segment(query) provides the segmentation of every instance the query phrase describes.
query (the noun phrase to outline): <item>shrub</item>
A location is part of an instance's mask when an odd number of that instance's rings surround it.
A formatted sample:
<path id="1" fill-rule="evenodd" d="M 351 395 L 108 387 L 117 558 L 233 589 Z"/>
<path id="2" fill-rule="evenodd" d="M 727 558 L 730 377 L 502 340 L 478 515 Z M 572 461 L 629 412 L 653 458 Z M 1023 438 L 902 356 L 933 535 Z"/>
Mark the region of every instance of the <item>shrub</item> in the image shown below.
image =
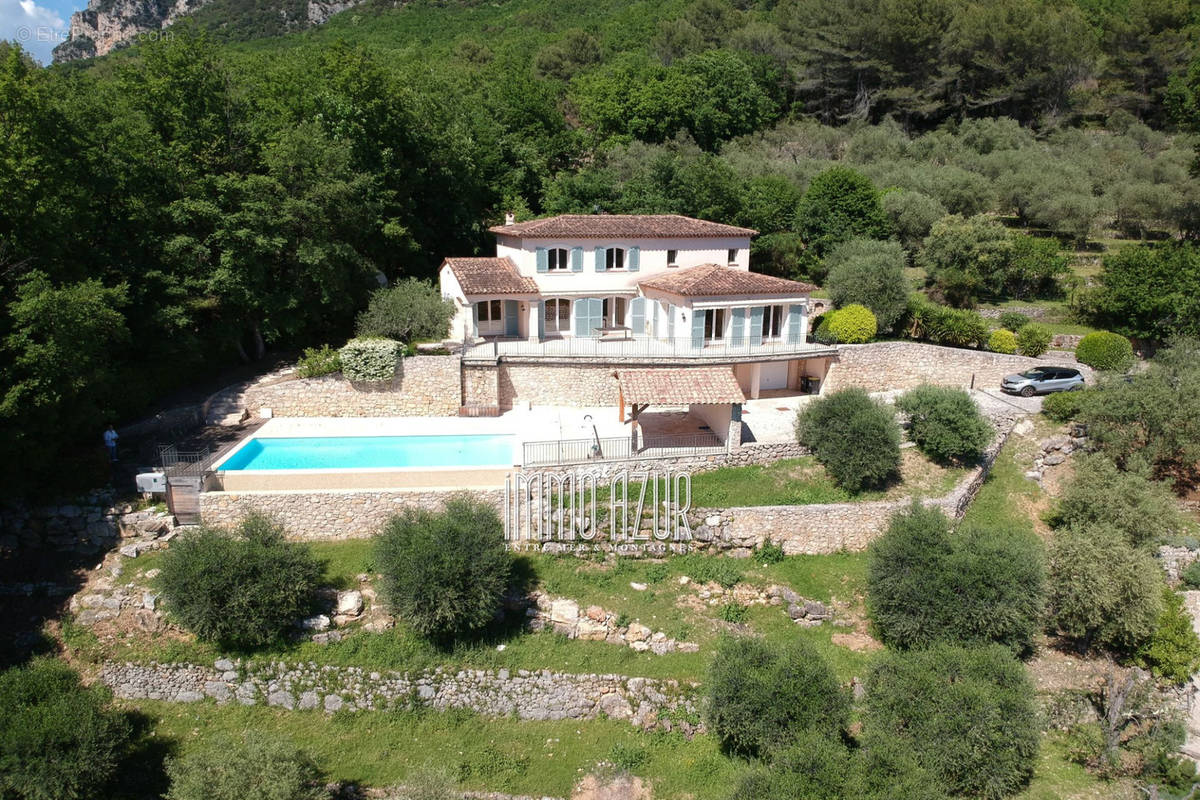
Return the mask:
<path id="1" fill-rule="evenodd" d="M 1045 602 L 1045 566 L 1040 540 L 1026 531 L 965 530 L 951 534 L 947 518 L 939 511 L 915 504 L 892 517 L 887 532 L 871 545 L 868 572 L 868 613 L 882 642 L 895 648 L 926 647 L 939 641 L 967 645 L 1000 643 L 1017 653 L 1028 652 L 1038 629 Z"/>
<path id="2" fill-rule="evenodd" d="M 451 638 L 482 629 L 497 616 L 510 577 L 512 561 L 504 540 L 502 522 L 493 508 L 468 496 L 459 496 L 448 500 L 442 512 L 407 508 L 388 522 L 376 543 L 375 562 L 383 577 L 382 592 L 387 603 L 419 633 L 430 638 Z"/>
<path id="3" fill-rule="evenodd" d="M 283 527 L 265 516 L 253 513 L 244 519 L 233 534 L 204 527 L 180 536 L 162 558 L 160 582 L 164 606 L 177 621 L 201 639 L 236 647 L 251 647 L 275 642 L 312 609 L 313 595 L 323 570 L 306 545 L 286 541 Z"/>
<path id="4" fill-rule="evenodd" d="M 706 715 L 709 726 L 727 751 L 748 755 L 758 755 L 786 745 L 803 732 L 810 731 L 829 737 L 837 737 L 849 721 L 850 702 L 832 669 L 812 644 L 798 639 L 780 647 L 756 638 L 733 638 L 721 641 L 709 669 Z"/>
<path id="5" fill-rule="evenodd" d="M 1021 328 L 1017 335 L 1017 343 L 1022 355 L 1035 358 L 1040 356 L 1048 350 L 1053 337 L 1049 329 L 1037 323 L 1031 323 Z"/>
<path id="6" fill-rule="evenodd" d="M 983 416 L 969 394 L 962 389 L 924 385 L 909 391 L 896 400 L 896 407 L 910 418 L 909 437 L 923 453 L 936 460 L 947 461 L 968 461 L 978 459 L 993 436 L 992 426 Z"/>
<path id="7" fill-rule="evenodd" d="M 718 612 L 718 616 L 722 621 L 735 624 L 745 622 L 748 617 L 749 609 L 745 606 L 735 602 L 731 602 L 723 605 Z"/>
<path id="8" fill-rule="evenodd" d="M 827 285 L 833 303 L 840 308 L 855 304 L 866 306 L 875 316 L 880 330 L 889 331 L 905 313 L 910 286 L 904 272 L 906 261 L 904 251 L 897 242 L 857 239 L 838 245 L 825 261 L 829 270 Z"/>
<path id="9" fill-rule="evenodd" d="M 1056 532 L 1049 551 L 1050 573 L 1049 618 L 1052 625 L 1063 634 L 1078 640 L 1082 649 L 1099 646 L 1131 654 L 1151 636 L 1161 611 L 1162 603 L 1161 592 L 1162 580 L 1158 566 L 1150 555 L 1129 545 L 1120 531 L 1106 524 L 1086 527 L 1064 528 Z"/>
<path id="10" fill-rule="evenodd" d="M 1137 658 L 1139 665 L 1150 669 L 1155 675 L 1172 681 L 1177 684 L 1187 683 L 1200 666 L 1200 639 L 1193 629 L 1190 615 L 1185 611 L 1182 596 L 1167 587 L 1163 587 L 1163 605 L 1152 634 L 1138 651 Z"/>
<path id="11" fill-rule="evenodd" d="M 397 368 L 405 352 L 404 346 L 400 342 L 389 339 L 366 339 L 361 338 L 351 340 L 340 349 L 339 355 L 344 377 L 351 382 L 367 382 L 390 381 L 394 379 Z"/>
<path id="12" fill-rule="evenodd" d="M 782 562 L 786 557 L 782 546 L 766 540 L 761 546 L 754 551 L 754 555 L 757 560 L 764 564 L 776 564 Z"/>
<path id="13" fill-rule="evenodd" d="M 1062 423 L 1075 419 L 1081 412 L 1085 400 L 1085 391 L 1058 392 L 1050 394 L 1044 398 L 1041 411 L 1045 416 L 1054 421 Z"/>
<path id="14" fill-rule="evenodd" d="M 886 653 L 877 660 L 868 677 L 863 742 L 868 749 L 880 740 L 897 740 L 913 751 L 918 762 L 938 779 L 952 795 L 998 799 L 1014 794 L 1031 779 L 1038 751 L 1039 730 L 1033 692 L 1023 666 L 1001 646 L 967 649 L 938 645 L 928 650 Z"/>
<path id="15" fill-rule="evenodd" d="M 737 560 L 726 557 L 708 556 L 693 554 L 681 559 L 680 564 L 686 573 L 695 581 L 699 583 L 705 583 L 714 582 L 726 589 L 731 588 L 743 579 L 743 568 Z"/>
<path id="16" fill-rule="evenodd" d="M 453 303 L 441 297 L 438 288 L 425 281 L 414 278 L 406 278 L 393 286 L 377 290 L 371 295 L 367 309 L 360 313 L 356 322 L 356 335 L 366 338 L 386 338 L 408 343 L 430 339 L 441 340 L 447 336 L 450 322 L 455 313 Z"/>
<path id="17" fill-rule="evenodd" d="M 1015 354 L 1017 350 L 1017 340 L 1015 334 L 1009 330 L 1003 328 L 993 331 L 988 340 L 987 349 L 993 352 L 1004 354 Z"/>
<path id="18" fill-rule="evenodd" d="M 960 347 L 966 347 L 979 345 L 987 341 L 990 333 L 986 320 L 974 311 L 950 308 L 918 297 L 909 304 L 906 333 L 912 338 L 927 340 L 936 344 Z"/>
<path id="19" fill-rule="evenodd" d="M 1091 444 L 1107 455 L 1125 471 L 1139 471 L 1173 484 L 1178 493 L 1200 486 L 1200 340 L 1175 340 L 1170 347 L 1159 352 L 1146 370 L 1125 378 L 1108 380 L 1087 393 L 1088 399 L 1079 420 L 1086 425 Z"/>
<path id="20" fill-rule="evenodd" d="M 107 796 L 103 789 L 117 771 L 131 738 L 131 727 L 124 717 L 106 706 L 107 694 L 103 689 L 82 687 L 76 673 L 63 664 L 48 660 L 10 669 L 0 674 L 0 796 L 8 800 L 85 800 Z"/>
<path id="21" fill-rule="evenodd" d="M 301 378 L 313 378 L 340 372 L 342 368 L 339 352 L 333 349 L 328 345 L 323 345 L 319 348 L 306 348 L 296 365 L 296 375 Z"/>
<path id="22" fill-rule="evenodd" d="M 313 761 L 304 753 L 287 742 L 255 733 L 240 740 L 227 738 L 211 739 L 201 746 L 167 762 L 167 773 L 171 783 L 164 800 L 327 800 L 330 796 L 320 781 L 320 775 Z"/>
<path id="23" fill-rule="evenodd" d="M 860 305 L 852 304 L 826 314 L 823 323 L 828 325 L 828 330 L 834 342 L 846 344 L 858 344 L 868 342 L 873 339 L 877 331 L 877 325 L 875 317 L 870 310 Z"/>
<path id="24" fill-rule="evenodd" d="M 1082 527 L 1103 523 L 1115 529 L 1133 546 L 1156 543 L 1184 529 L 1184 519 L 1169 488 L 1165 484 L 1149 480 L 1137 473 L 1122 472 L 1107 458 L 1101 455 L 1090 455 L 1077 461 L 1074 475 L 1064 489 L 1051 521 L 1058 527 Z"/>
<path id="25" fill-rule="evenodd" d="M 1200 589 L 1200 560 L 1196 560 L 1187 566 L 1181 574 L 1181 582 L 1183 586 L 1189 589 Z"/>
<path id="26" fill-rule="evenodd" d="M 999 323 L 1002 328 L 1014 334 L 1031 322 L 1030 318 L 1023 314 L 1016 312 L 1003 312 L 999 318 Z"/>
<path id="27" fill-rule="evenodd" d="M 1129 340 L 1118 334 L 1101 331 L 1095 331 L 1084 336 L 1080 341 L 1075 352 L 1076 358 L 1079 362 L 1099 370 L 1124 372 L 1132 366 L 1134 359 L 1133 349 Z"/>
<path id="28" fill-rule="evenodd" d="M 798 441 L 812 450 L 818 461 L 823 464 L 838 485 L 852 492 L 883 485 L 898 476 L 900 461 L 900 431 L 891 409 L 875 402 L 862 389 L 848 388 L 818 399 L 801 410 L 797 417 L 796 430 Z"/>

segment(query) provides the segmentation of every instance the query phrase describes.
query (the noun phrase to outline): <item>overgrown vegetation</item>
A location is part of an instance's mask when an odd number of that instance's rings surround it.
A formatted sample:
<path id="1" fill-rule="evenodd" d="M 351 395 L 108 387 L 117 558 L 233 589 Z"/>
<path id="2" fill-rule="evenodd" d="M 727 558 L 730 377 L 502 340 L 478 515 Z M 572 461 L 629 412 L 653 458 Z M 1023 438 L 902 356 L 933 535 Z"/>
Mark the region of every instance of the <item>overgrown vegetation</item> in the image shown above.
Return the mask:
<path id="1" fill-rule="evenodd" d="M 935 460 L 954 462 L 969 462 L 978 459 L 993 436 L 992 426 L 982 414 L 969 394 L 961 389 L 924 385 L 907 392 L 895 401 L 897 409 L 908 415 L 910 422 L 909 437 L 926 455 Z"/>
<path id="2" fill-rule="evenodd" d="M 207 740 L 205 744 L 168 763 L 166 770 L 171 783 L 165 800 L 328 800 L 330 794 L 320 780 L 320 773 L 311 758 L 286 741 L 260 732 L 250 732 L 239 739 L 216 737 Z"/>

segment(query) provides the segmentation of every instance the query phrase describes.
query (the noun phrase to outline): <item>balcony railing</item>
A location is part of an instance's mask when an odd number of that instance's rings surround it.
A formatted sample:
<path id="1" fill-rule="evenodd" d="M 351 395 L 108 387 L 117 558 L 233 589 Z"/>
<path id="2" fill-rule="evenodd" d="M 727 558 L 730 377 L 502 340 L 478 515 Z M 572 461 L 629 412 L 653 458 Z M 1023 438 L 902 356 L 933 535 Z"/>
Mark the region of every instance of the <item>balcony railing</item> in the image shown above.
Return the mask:
<path id="1" fill-rule="evenodd" d="M 590 463 L 595 462 L 680 457 L 725 453 L 728 448 L 712 434 L 704 433 L 689 435 L 653 436 L 643 437 L 638 447 L 634 447 L 629 436 L 568 440 L 525 442 L 523 446 L 523 466 L 527 467 Z"/>
<path id="2" fill-rule="evenodd" d="M 688 337 L 661 339 L 645 336 L 633 336 L 624 338 L 592 337 L 572 337 L 550 338 L 542 342 L 499 338 L 464 347 L 463 358 L 467 361 L 495 361 L 501 358 L 545 359 L 562 357 L 601 360 L 644 361 L 679 360 L 683 361 L 728 360 L 742 360 L 763 357 L 801 356 L 812 357 L 836 354 L 835 347 L 814 343 L 777 340 L 755 341 L 746 336 L 739 339 L 706 340 L 701 344 Z"/>

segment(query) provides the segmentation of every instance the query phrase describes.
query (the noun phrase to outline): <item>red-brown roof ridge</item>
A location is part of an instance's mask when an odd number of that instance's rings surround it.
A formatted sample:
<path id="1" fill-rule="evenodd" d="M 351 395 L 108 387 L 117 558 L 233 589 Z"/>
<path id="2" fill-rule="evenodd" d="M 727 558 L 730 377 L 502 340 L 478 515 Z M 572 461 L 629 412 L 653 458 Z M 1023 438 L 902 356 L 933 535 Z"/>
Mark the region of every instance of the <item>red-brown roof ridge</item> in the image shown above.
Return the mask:
<path id="1" fill-rule="evenodd" d="M 650 288 L 683 296 L 787 295 L 808 294 L 816 290 L 815 285 L 716 264 L 706 264 L 660 274 L 639 283 L 641 287 Z"/>
<path id="2" fill-rule="evenodd" d="M 539 290 L 535 281 L 531 278 L 520 274 L 514 262 L 508 257 L 455 257 L 444 259 L 443 264 L 451 269 L 465 295 L 496 294 L 537 294 Z"/>
<path id="3" fill-rule="evenodd" d="M 691 238 L 747 237 L 757 235 L 757 230 L 673 214 L 636 215 L 606 214 L 581 215 L 566 214 L 489 228 L 490 232 L 532 238 Z"/>

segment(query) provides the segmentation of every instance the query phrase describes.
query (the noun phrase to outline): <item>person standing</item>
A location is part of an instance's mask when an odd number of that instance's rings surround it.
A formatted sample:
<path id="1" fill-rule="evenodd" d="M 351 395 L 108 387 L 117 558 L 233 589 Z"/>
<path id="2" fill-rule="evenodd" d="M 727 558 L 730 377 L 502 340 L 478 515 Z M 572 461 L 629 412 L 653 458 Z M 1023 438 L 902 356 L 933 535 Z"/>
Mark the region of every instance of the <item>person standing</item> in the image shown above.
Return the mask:
<path id="1" fill-rule="evenodd" d="M 112 425 L 110 424 L 105 431 L 103 435 L 105 446 L 108 451 L 111 462 L 117 462 L 117 443 L 119 436 Z"/>

